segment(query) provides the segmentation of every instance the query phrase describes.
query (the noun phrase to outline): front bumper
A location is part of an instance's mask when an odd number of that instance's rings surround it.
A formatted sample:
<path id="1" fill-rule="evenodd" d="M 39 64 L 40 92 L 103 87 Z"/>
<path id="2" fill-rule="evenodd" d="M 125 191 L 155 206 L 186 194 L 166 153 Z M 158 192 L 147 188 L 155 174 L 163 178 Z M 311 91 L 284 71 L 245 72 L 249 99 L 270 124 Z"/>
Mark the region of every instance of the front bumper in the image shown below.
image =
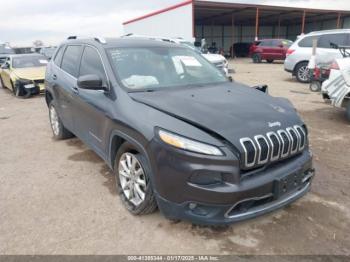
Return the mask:
<path id="1" fill-rule="evenodd" d="M 152 167 L 154 178 L 154 184 L 159 208 L 166 218 L 188 220 L 197 224 L 210 225 L 227 224 L 255 217 L 275 210 L 291 203 L 304 195 L 309 191 L 314 173 L 312 166 L 312 157 L 308 149 L 299 155 L 269 167 L 240 175 L 236 160 L 223 159 L 223 160 L 205 158 L 201 160 L 197 159 L 190 153 L 186 156 L 178 152 L 169 152 L 170 149 L 157 147 L 157 143 L 153 143 L 152 149 L 157 149 L 156 158 L 152 162 Z M 220 173 L 222 180 L 211 183 L 205 183 L 193 181 L 193 177 L 208 176 L 212 175 L 217 178 Z M 280 191 L 285 184 L 286 192 Z"/>

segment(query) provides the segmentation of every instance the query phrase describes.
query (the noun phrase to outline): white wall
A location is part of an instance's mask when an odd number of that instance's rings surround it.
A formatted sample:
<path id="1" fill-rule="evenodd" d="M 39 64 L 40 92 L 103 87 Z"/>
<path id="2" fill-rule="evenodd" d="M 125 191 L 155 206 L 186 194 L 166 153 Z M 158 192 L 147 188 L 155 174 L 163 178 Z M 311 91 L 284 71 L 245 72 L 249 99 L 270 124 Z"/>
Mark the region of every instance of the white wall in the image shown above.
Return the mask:
<path id="1" fill-rule="evenodd" d="M 131 33 L 140 35 L 159 36 L 172 38 L 177 37 L 181 37 L 189 41 L 193 41 L 192 22 L 192 3 L 161 13 L 133 22 L 124 25 L 124 33 L 126 34 Z"/>

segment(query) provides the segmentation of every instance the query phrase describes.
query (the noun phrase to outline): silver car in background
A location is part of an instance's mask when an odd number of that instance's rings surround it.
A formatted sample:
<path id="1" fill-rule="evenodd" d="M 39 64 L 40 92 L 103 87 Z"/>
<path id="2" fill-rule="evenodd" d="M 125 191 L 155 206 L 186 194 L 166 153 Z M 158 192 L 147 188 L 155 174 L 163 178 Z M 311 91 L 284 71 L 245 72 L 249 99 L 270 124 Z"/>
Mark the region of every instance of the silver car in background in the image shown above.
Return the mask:
<path id="1" fill-rule="evenodd" d="M 316 31 L 304 35 L 300 35 L 294 43 L 290 47 L 287 52 L 285 61 L 284 66 L 285 71 L 292 73 L 296 78 L 299 82 L 305 83 L 309 82 L 310 78 L 308 66 L 308 63 L 312 53 L 312 47 L 313 39 L 316 38 L 317 40 L 316 63 L 327 63 L 332 61 L 337 58 L 341 58 L 341 54 L 339 52 L 335 47 L 335 45 L 346 46 L 350 46 L 350 29 L 337 29 L 333 30 Z"/>

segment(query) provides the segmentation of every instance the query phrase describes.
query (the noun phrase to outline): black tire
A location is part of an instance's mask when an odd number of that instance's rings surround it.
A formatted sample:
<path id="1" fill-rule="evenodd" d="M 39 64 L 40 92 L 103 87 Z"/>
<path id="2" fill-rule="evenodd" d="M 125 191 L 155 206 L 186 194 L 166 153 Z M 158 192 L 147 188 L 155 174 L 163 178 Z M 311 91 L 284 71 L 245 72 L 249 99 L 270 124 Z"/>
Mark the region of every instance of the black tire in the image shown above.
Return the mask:
<path id="1" fill-rule="evenodd" d="M 67 129 L 66 129 L 56 111 L 54 104 L 52 100 L 49 105 L 49 118 L 51 127 L 53 134 L 53 138 L 56 140 L 61 140 L 73 137 L 74 135 Z M 54 130 L 53 123 L 54 119 L 53 121 L 52 116 L 53 118 L 51 110 L 55 110 L 57 119 L 57 130 Z"/>
<path id="2" fill-rule="evenodd" d="M 17 87 L 15 83 L 14 85 L 12 81 L 11 80 L 12 89 L 14 96 L 23 98 L 27 98 L 30 97 L 30 91 L 28 95 L 28 91 L 23 89 L 24 88 Z"/>
<path id="3" fill-rule="evenodd" d="M 315 92 L 319 92 L 321 89 L 321 82 L 317 81 L 311 81 L 309 87 L 310 91 Z"/>
<path id="4" fill-rule="evenodd" d="M 261 63 L 262 60 L 260 54 L 256 53 L 255 52 L 252 56 L 252 59 L 253 63 Z"/>
<path id="5" fill-rule="evenodd" d="M 309 83 L 310 81 L 310 74 L 309 70 L 307 66 L 308 66 L 308 62 L 302 62 L 298 64 L 297 64 L 295 68 L 295 75 L 297 80 L 302 83 Z"/>
<path id="6" fill-rule="evenodd" d="M 136 215 L 141 215 L 148 214 L 154 212 L 157 208 L 157 204 L 156 200 L 150 179 L 150 170 L 148 162 L 144 156 L 136 151 L 132 144 L 125 142 L 120 147 L 117 153 L 114 164 L 114 171 L 117 189 L 117 191 L 124 205 L 131 214 Z M 122 187 L 119 174 L 119 163 L 124 153 L 129 153 L 133 155 L 138 161 L 141 165 L 146 182 L 147 181 L 145 189 L 145 195 L 144 199 L 140 204 L 136 205 L 130 201 L 126 196 Z"/>
<path id="7" fill-rule="evenodd" d="M 266 61 L 269 63 L 273 63 L 274 60 L 272 59 L 267 59 Z"/>
<path id="8" fill-rule="evenodd" d="M 6 88 L 0 75 L 0 83 L 1 87 L 5 89 Z"/>
<path id="9" fill-rule="evenodd" d="M 348 101 L 346 105 L 346 109 L 345 107 L 346 111 L 346 117 L 349 122 L 350 122 L 350 101 Z"/>

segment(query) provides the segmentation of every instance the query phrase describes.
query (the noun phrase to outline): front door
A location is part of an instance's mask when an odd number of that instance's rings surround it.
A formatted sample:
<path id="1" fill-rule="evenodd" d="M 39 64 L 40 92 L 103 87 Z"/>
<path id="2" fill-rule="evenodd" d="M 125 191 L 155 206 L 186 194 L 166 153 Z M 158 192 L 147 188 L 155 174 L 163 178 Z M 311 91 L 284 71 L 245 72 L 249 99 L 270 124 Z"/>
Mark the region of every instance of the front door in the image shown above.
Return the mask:
<path id="1" fill-rule="evenodd" d="M 89 90 L 78 88 L 75 94 L 74 105 L 74 110 L 75 128 L 78 132 L 77 135 L 94 149 L 104 159 L 105 145 L 108 140 L 105 136 L 106 135 L 105 128 L 107 125 L 108 118 L 106 117 L 106 113 L 109 107 L 113 106 L 113 102 L 108 91 L 96 90 Z M 104 85 L 108 90 L 109 83 L 99 51 L 95 48 L 87 45 L 84 49 L 81 60 L 79 76 L 94 74 L 100 76 Z"/>

